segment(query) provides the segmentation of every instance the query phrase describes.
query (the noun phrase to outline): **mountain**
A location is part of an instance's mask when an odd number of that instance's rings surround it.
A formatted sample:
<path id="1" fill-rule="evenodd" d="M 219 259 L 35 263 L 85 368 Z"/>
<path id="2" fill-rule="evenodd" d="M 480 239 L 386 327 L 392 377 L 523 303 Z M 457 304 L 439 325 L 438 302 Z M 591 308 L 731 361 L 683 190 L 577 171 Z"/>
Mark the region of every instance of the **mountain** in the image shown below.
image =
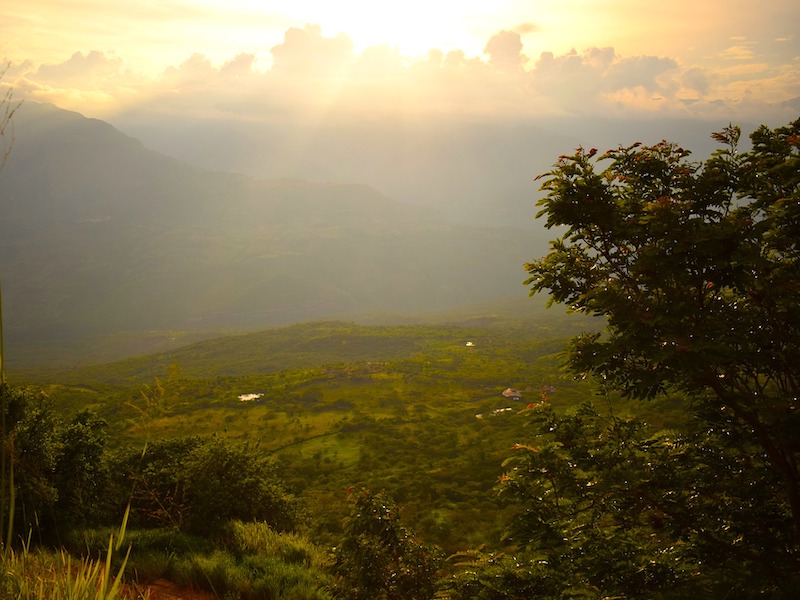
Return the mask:
<path id="1" fill-rule="evenodd" d="M 39 343 L 157 329 L 185 330 L 250 329 L 371 312 L 431 312 L 525 294 L 523 263 L 545 252 L 550 234 L 531 221 L 520 227 L 466 226 L 430 208 L 392 200 L 366 184 L 312 182 L 294 179 L 264 179 L 203 169 L 154 152 L 106 123 L 50 106 L 26 102 L 14 117 L 14 146 L 0 178 L 0 260 L 7 353 L 12 361 L 14 344 Z"/>
<path id="2" fill-rule="evenodd" d="M 710 134 L 725 127 L 729 123 L 681 119 L 614 119 L 582 116 L 512 118 L 501 114 L 471 118 L 443 115 L 437 118 L 389 117 L 378 119 L 340 117 L 306 123 L 299 119 L 247 119 L 233 111 L 202 120 L 173 113 L 166 115 L 139 109 L 113 116 L 115 125 L 153 149 L 205 168 L 221 169 L 262 178 L 288 175 L 316 180 L 359 181 L 405 203 L 432 206 L 454 220 L 475 225 L 493 224 L 513 226 L 531 221 L 538 190 L 533 178 L 550 168 L 559 155 L 570 153 L 579 146 L 606 150 L 639 142 L 650 145 L 666 139 L 693 151 L 699 160 L 716 148 Z"/>

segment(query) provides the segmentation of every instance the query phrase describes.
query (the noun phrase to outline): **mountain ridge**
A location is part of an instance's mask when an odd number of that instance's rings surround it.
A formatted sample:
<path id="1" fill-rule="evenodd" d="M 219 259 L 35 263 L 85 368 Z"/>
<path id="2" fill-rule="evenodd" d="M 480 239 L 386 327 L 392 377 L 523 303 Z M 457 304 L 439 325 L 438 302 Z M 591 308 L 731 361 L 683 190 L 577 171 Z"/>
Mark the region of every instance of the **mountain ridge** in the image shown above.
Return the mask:
<path id="1" fill-rule="evenodd" d="M 366 184 L 306 181 L 289 178 L 262 180 L 239 174 L 210 171 L 158 154 L 104 122 L 52 107 L 26 103 L 15 115 L 15 145 L 0 178 L 0 248 L 8 354 L 13 357 L 13 344 L 115 334 L 122 331 L 251 329 L 370 312 L 423 313 L 525 294 L 523 262 L 542 252 L 549 237 L 542 228 L 480 227 L 453 222 L 432 208 L 394 201 Z"/>

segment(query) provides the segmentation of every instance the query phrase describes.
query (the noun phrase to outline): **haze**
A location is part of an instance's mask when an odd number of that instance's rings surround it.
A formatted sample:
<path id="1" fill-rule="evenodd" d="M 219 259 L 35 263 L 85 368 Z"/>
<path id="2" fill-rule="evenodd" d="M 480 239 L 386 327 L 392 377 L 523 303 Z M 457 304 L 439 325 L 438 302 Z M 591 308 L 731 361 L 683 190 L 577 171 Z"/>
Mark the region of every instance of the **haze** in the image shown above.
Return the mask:
<path id="1" fill-rule="evenodd" d="M 105 120 L 154 149 L 207 168 L 240 172 L 259 177 L 290 177 L 369 183 L 392 197 L 426 204 L 454 202 L 459 194 L 515 194 L 558 155 L 578 145 L 613 145 L 667 138 L 704 151 L 709 133 L 730 123 L 784 125 L 800 113 L 800 46 L 796 34 L 800 5 L 795 0 L 731 1 L 648 3 L 631 0 L 497 1 L 316 2 L 312 1 L 104 1 L 11 0 L 0 7 L 3 32 L 0 54 L 9 66 L 0 84 L 13 87 L 15 98 L 44 102 Z M 569 137 L 566 146 L 544 147 L 540 131 Z"/>
<path id="2" fill-rule="evenodd" d="M 133 110 L 146 113 L 176 111 L 185 116 L 257 120 L 289 115 L 323 118 L 337 112 L 356 113 L 363 117 L 460 115 L 478 118 L 488 114 L 514 116 L 569 114 L 666 116 L 780 122 L 797 114 L 800 91 L 800 48 L 796 34 L 800 5 L 793 0 L 731 1 L 648 3 L 631 0 L 594 1 L 421 1 L 390 2 L 250 1 L 104 1 L 11 0 L 0 8 L 3 30 L 0 54 L 10 66 L 3 83 L 13 85 L 18 95 L 110 120 Z"/>
<path id="3" fill-rule="evenodd" d="M 534 218 L 537 193 L 534 177 L 579 145 L 601 148 L 670 139 L 702 156 L 714 148 L 709 134 L 735 122 L 747 133 L 758 125 L 783 126 L 800 115 L 800 45 L 796 36 L 800 5 L 796 0 L 645 3 L 626 0 L 404 2 L 204 1 L 11 0 L 0 5 L 0 56 L 8 64 L 0 83 L 25 103 L 13 123 L 14 150 L 0 180 L 4 215 L 16 201 L 22 216 L 53 215 L 46 202 L 65 208 L 65 220 L 125 227 L 137 244 L 106 249 L 101 235 L 70 238 L 92 261 L 51 246 L 30 248 L 30 264 L 50 265 L 60 252 L 70 281 L 61 286 L 52 283 L 45 310 L 15 317 L 18 323 L 68 323 L 64 297 L 81 307 L 72 320 L 90 323 L 96 313 L 71 282 L 76 268 L 87 270 L 85 286 L 105 308 L 115 302 L 122 284 L 107 274 L 140 269 L 138 253 L 149 246 L 155 274 L 142 271 L 150 286 L 190 278 L 186 267 L 168 262 L 198 240 L 188 224 L 210 231 L 201 252 L 221 273 L 215 280 L 200 260 L 184 289 L 221 288 L 242 233 L 218 230 L 226 215 L 204 220 L 202 205 L 249 215 L 243 223 L 254 241 L 246 256 L 261 270 L 243 273 L 232 289 L 286 275 L 269 289 L 295 290 L 274 311 L 294 315 L 298 306 L 311 306 L 301 318 L 326 318 L 310 309 L 337 297 L 339 312 L 386 309 L 421 311 L 526 294 L 522 264 L 546 251 L 550 236 Z M 284 183 L 244 185 L 245 179 L 222 180 L 146 153 L 114 131 L 38 104 L 47 103 L 107 122 L 150 149 L 198 167 Z M 165 290 L 180 307 L 171 312 L 206 323 L 208 314 L 245 315 L 253 327 L 257 307 L 187 299 Z M 35 274 L 9 240 L 7 252 L 20 272 L 7 289 L 36 290 Z M 157 229 L 132 230 L 138 212 L 150 211 L 148 229 L 165 219 L 177 228 L 168 238 L 150 239 Z M 293 225 L 274 217 L 297 189 Z M 156 299 L 126 311 L 150 315 L 162 307 Z M 354 214 L 327 205 L 328 190 L 341 190 L 335 199 Z M 31 217 L 20 244 L 43 227 Z M 257 303 L 270 294 L 260 289 L 240 296 Z M 34 304 L 20 294 L 16 305 L 20 315 Z M 309 213 L 325 216 L 331 223 L 312 223 Z M 387 298 L 370 290 L 403 290 Z M 327 236 L 337 252 L 316 243 Z M 95 291 L 101 283 L 110 289 L 105 297 Z"/>

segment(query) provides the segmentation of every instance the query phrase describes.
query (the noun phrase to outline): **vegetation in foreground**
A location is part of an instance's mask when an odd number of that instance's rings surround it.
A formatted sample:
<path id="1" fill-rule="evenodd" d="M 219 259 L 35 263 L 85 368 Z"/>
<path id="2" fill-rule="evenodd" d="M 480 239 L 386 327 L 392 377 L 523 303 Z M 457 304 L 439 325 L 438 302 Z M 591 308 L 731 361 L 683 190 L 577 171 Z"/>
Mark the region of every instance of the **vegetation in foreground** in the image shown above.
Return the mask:
<path id="1" fill-rule="evenodd" d="M 479 344 L 432 338 L 415 352 L 398 353 L 389 359 L 194 379 L 175 369 L 133 398 L 129 382 L 51 388 L 66 408 L 78 393 L 94 393 L 101 415 L 83 410 L 64 421 L 42 394 L 3 385 L 4 454 L 10 467 L 3 501 L 11 531 L 36 542 L 103 552 L 87 533 L 111 522 L 130 501 L 130 525 L 151 539 L 150 550 L 120 567 L 132 581 L 141 574 L 180 576 L 221 596 L 248 598 L 431 598 L 437 593 L 456 599 L 614 597 L 795 597 L 800 592 L 797 410 L 800 325 L 798 318 L 797 249 L 800 196 L 800 120 L 787 128 L 757 130 L 750 153 L 737 153 L 738 131 L 732 127 L 717 136 L 726 146 L 704 164 L 689 163 L 686 151 L 668 144 L 624 148 L 600 156 L 612 166 L 595 174 L 594 150 L 562 158 L 544 182 L 547 224 L 568 227 L 549 256 L 528 266 L 534 291 L 548 291 L 554 300 L 607 319 L 607 331 L 578 336 L 568 349 L 571 372 L 597 376 L 596 405 L 573 400 L 592 395 L 585 383 L 557 380 L 547 340 L 487 344 L 488 352 L 470 354 Z M 239 419 L 224 402 L 233 384 L 255 386 L 241 395 L 269 399 L 259 404 L 238 403 Z M 216 416 L 229 424 L 218 436 L 174 436 L 175 431 L 201 433 Z M 500 458 L 506 459 L 498 479 L 480 470 Z M 506 385 L 510 404 L 521 387 L 524 404 L 497 406 Z M 634 417 L 627 399 L 651 401 Z M 478 532 L 478 538 L 453 534 L 445 524 Z M 349 337 L 327 336 L 325 342 L 347 345 Z M 407 472 L 396 469 L 405 458 L 414 459 Z M 118 443 L 108 445 L 107 421 Z M 356 484 L 341 503 L 348 480 Z M 560 394 L 570 407 L 555 407 Z"/>

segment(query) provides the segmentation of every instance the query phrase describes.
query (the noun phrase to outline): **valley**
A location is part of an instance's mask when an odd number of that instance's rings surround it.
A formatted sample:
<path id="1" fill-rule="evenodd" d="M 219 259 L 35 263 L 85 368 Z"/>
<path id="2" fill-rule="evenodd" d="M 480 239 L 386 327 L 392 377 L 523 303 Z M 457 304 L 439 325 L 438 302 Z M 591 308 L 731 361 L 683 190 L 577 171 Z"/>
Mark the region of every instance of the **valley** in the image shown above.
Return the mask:
<path id="1" fill-rule="evenodd" d="M 244 443 L 256 444 L 260 451 L 277 459 L 281 476 L 304 503 L 310 515 L 314 540 L 334 545 L 347 509 L 346 490 L 365 488 L 386 493 L 403 507 L 405 520 L 424 539 L 453 552 L 479 546 L 496 547 L 509 514 L 493 490 L 512 445 L 527 441 L 522 413 L 528 405 L 546 402 L 565 410 L 592 399 L 603 410 L 643 412 L 617 398 L 597 398 L 593 386 L 562 373 L 559 359 L 568 335 L 596 326 L 584 318 L 554 312 L 527 318 L 485 317 L 458 324 L 378 326 L 339 322 L 319 322 L 207 340 L 171 351 L 104 364 L 28 376 L 45 390 L 63 416 L 88 408 L 108 422 L 112 447 L 141 447 L 162 440 L 190 436 L 219 436 Z M 656 429 L 679 423 L 682 413 L 665 401 L 647 407 L 644 411 Z M 522 399 L 512 401 L 501 394 L 509 387 L 521 390 Z M 256 396 L 243 402 L 242 395 Z"/>

